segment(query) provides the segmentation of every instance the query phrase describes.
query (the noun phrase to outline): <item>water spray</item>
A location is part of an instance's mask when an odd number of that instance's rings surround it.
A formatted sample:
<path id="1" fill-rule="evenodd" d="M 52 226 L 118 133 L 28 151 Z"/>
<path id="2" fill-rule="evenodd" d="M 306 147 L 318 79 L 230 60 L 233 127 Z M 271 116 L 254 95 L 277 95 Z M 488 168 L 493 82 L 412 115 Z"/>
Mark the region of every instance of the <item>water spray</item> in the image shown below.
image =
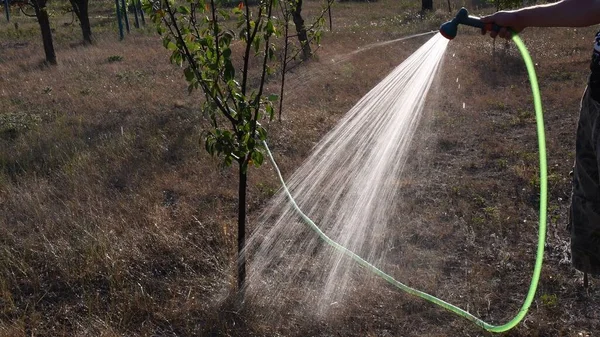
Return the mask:
<path id="1" fill-rule="evenodd" d="M 461 24 L 477 28 L 484 29 L 487 31 L 494 31 L 498 32 L 502 27 L 495 24 L 489 23 L 483 23 L 479 17 L 469 16 L 467 9 L 463 7 L 458 12 L 455 18 L 441 25 L 439 30 L 442 35 L 446 38 L 450 40 L 454 39 L 456 37 L 458 29 L 458 25 Z"/>
<path id="2" fill-rule="evenodd" d="M 533 62 L 523 42 L 517 34 L 512 34 L 512 38 L 522 55 L 528 72 L 533 98 L 536 117 L 539 154 L 540 187 L 539 220 L 538 240 L 535 264 L 528 292 L 521 307 L 514 317 L 504 324 L 498 325 L 491 324 L 475 316 L 467 311 L 429 294 L 405 285 L 342 245 L 328 237 L 300 208 L 291 194 L 266 143 L 263 144 L 280 180 L 285 194 L 291 202 L 292 206 L 305 222 L 322 240 L 332 247 L 355 261 L 374 274 L 382 278 L 392 285 L 405 292 L 429 301 L 472 322 L 478 326 L 488 331 L 498 333 L 510 330 L 520 323 L 526 315 L 534 299 L 542 267 L 546 234 L 547 208 L 547 168 L 545 136 L 541 99 Z M 492 24 L 484 24 L 478 17 L 469 16 L 466 9 L 462 8 L 454 19 L 443 24 L 440 28 L 440 34 L 451 40 L 457 35 L 458 24 L 462 24 L 491 31 L 499 31 L 502 27 Z"/>

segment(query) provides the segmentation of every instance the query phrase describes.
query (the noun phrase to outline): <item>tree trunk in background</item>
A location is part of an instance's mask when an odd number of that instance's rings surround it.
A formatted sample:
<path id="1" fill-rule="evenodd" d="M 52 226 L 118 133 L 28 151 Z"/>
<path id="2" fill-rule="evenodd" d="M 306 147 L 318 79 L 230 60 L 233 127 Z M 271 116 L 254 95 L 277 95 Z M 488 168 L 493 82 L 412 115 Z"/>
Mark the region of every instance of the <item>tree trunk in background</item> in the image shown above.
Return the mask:
<path id="1" fill-rule="evenodd" d="M 83 38 L 86 43 L 92 43 L 92 33 L 91 28 L 88 11 L 88 0 L 80 0 L 81 4 L 80 9 L 81 15 L 79 18 L 81 25 L 82 30 Z"/>
<path id="2" fill-rule="evenodd" d="M 91 28 L 88 11 L 88 0 L 70 0 L 73 10 L 80 22 L 84 42 L 88 44 L 92 44 L 92 33 Z"/>
<path id="3" fill-rule="evenodd" d="M 294 5 L 295 5 L 292 9 L 292 16 L 296 29 L 299 41 L 301 45 L 302 51 L 302 60 L 308 60 L 312 56 L 312 52 L 308 38 L 306 28 L 304 25 L 304 20 L 301 15 L 302 7 L 302 0 L 296 0 Z"/>
<path id="4" fill-rule="evenodd" d="M 428 10 L 433 10 L 433 0 L 422 0 L 422 9 L 423 11 Z"/>
<path id="5" fill-rule="evenodd" d="M 40 26 L 42 36 L 46 62 L 53 65 L 57 63 L 53 44 L 52 31 L 51 31 L 48 13 L 46 7 L 46 0 L 33 0 L 32 3 L 35 11 L 36 17 Z"/>

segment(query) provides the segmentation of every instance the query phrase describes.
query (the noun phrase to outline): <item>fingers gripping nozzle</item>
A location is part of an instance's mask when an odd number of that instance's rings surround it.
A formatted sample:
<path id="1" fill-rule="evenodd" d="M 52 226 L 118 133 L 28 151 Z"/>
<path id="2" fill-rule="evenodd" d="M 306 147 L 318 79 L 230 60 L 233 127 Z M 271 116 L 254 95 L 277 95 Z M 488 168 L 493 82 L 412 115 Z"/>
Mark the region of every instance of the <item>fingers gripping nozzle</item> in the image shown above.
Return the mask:
<path id="1" fill-rule="evenodd" d="M 445 23 L 440 26 L 440 33 L 445 37 L 450 40 L 457 36 L 458 24 L 461 24 L 483 29 L 487 31 L 498 31 L 502 28 L 495 24 L 487 23 L 483 23 L 479 17 L 469 16 L 467 9 L 463 7 L 458 12 L 455 18 Z"/>

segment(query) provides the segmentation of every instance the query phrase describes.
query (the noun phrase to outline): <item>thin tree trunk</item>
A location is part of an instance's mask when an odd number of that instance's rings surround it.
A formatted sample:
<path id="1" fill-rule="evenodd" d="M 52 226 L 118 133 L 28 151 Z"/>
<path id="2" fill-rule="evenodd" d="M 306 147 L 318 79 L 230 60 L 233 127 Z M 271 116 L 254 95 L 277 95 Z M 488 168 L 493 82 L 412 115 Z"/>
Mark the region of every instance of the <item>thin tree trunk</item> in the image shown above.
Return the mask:
<path id="1" fill-rule="evenodd" d="M 77 17 L 80 22 L 80 26 L 81 26 L 84 43 L 88 44 L 92 44 L 92 34 L 88 10 L 88 0 L 70 0 L 73 10 Z"/>
<path id="2" fill-rule="evenodd" d="M 301 15 L 302 7 L 302 0 L 296 0 L 295 5 L 292 11 L 292 16 L 296 29 L 299 41 L 301 45 L 302 51 L 302 60 L 308 60 L 312 55 L 312 51 L 308 39 L 306 28 L 304 25 L 304 20 Z"/>
<path id="3" fill-rule="evenodd" d="M 329 24 L 330 32 L 334 31 L 333 30 L 332 21 L 332 14 L 331 9 L 332 5 L 332 1 L 328 1 L 328 8 Z"/>
<path id="4" fill-rule="evenodd" d="M 237 278 L 238 302 L 239 304 L 243 303 L 245 296 L 246 266 L 245 248 L 246 236 L 246 201 L 247 179 L 247 171 L 248 161 L 244 160 L 239 163 L 239 171 L 238 210 L 238 247 L 237 270 Z"/>
<path id="5" fill-rule="evenodd" d="M 56 55 L 54 50 L 52 34 L 47 10 L 45 6 L 46 2 L 44 1 L 34 0 L 33 4 L 37 19 L 40 26 L 44 49 L 46 62 L 53 65 L 57 64 Z"/>
<path id="6" fill-rule="evenodd" d="M 285 91 L 284 92 L 285 84 L 285 77 L 287 69 L 288 59 L 287 61 L 289 46 L 289 18 L 288 14 L 283 15 L 285 19 L 284 30 L 284 50 L 281 75 L 280 97 L 279 102 L 279 121 L 281 121 L 282 115 L 283 104 Z"/>
<path id="7" fill-rule="evenodd" d="M 4 7 L 6 18 L 7 21 L 10 22 L 10 15 L 9 0 L 4 0 L 3 5 L 4 3 Z"/>
<path id="8" fill-rule="evenodd" d="M 121 4 L 122 16 L 125 22 L 125 25 L 127 33 L 130 33 L 130 27 L 128 19 L 128 8 L 127 8 L 125 0 L 121 0 Z"/>
<path id="9" fill-rule="evenodd" d="M 80 12 L 81 16 L 79 18 L 81 26 L 83 37 L 84 42 L 90 44 L 92 43 L 92 34 L 88 10 L 88 0 L 82 0 L 80 3 Z"/>
<path id="10" fill-rule="evenodd" d="M 121 8 L 120 7 L 120 0 L 115 0 L 116 16 L 117 14 L 119 33 L 119 40 L 123 40 L 124 38 L 123 25 Z"/>
<path id="11" fill-rule="evenodd" d="M 133 1 L 137 1 L 139 9 L 140 16 L 142 24 L 142 25 L 146 25 L 145 24 L 144 10 L 142 8 L 141 0 L 135 0 Z"/>
<path id="12" fill-rule="evenodd" d="M 138 15 L 138 10 L 137 1 L 135 0 L 133 0 L 133 3 L 132 3 L 134 10 L 134 26 L 139 29 L 140 27 Z"/>

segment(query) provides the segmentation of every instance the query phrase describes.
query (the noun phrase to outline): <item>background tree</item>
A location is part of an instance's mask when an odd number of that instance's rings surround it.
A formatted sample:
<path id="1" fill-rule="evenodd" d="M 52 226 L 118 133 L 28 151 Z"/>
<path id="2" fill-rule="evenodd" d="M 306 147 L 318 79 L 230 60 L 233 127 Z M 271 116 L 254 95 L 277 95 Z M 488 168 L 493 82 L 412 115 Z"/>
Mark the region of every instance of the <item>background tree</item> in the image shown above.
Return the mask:
<path id="1" fill-rule="evenodd" d="M 302 60 L 308 60 L 312 54 L 312 51 L 308 40 L 308 36 L 304 20 L 302 16 L 302 0 L 291 0 L 290 3 L 290 10 L 293 21 L 295 25 L 298 39 L 301 46 L 302 54 Z"/>
<path id="2" fill-rule="evenodd" d="M 283 19 L 281 23 L 284 39 L 284 45 L 280 56 L 281 70 L 281 81 L 279 107 L 279 120 L 283 110 L 283 104 L 285 81 L 285 74 L 294 67 L 289 65 L 300 57 L 301 61 L 306 61 L 311 57 L 313 53 L 311 45 L 320 45 L 321 30 L 324 25 L 325 14 L 328 13 L 330 22 L 330 30 L 332 29 L 331 16 L 331 7 L 335 0 L 327 0 L 323 9 L 314 19 L 310 27 L 306 28 L 302 14 L 302 0 L 289 0 L 280 2 L 280 7 L 281 15 Z M 296 35 L 290 34 L 289 21 L 293 21 L 296 29 Z M 291 41 L 295 36 L 298 38 L 299 48 L 295 48 Z"/>
<path id="3" fill-rule="evenodd" d="M 55 51 L 54 49 L 52 31 L 50 25 L 48 10 L 46 6 L 48 0 L 24 0 L 12 3 L 19 6 L 20 11 L 26 16 L 31 17 L 35 17 L 40 27 L 42 38 L 45 55 L 45 61 L 49 64 L 53 65 L 57 64 Z"/>
<path id="4" fill-rule="evenodd" d="M 45 59 L 47 63 L 54 65 L 57 63 L 56 58 L 53 42 L 52 32 L 51 30 L 49 18 L 48 11 L 46 6 L 47 0 L 30 0 L 29 4 L 34 8 L 35 14 L 40 27 L 45 55 Z"/>
<path id="5" fill-rule="evenodd" d="M 69 0 L 71 4 L 72 8 L 80 23 L 82 31 L 83 39 L 84 43 L 92 44 L 92 33 L 91 28 L 88 11 L 89 6 L 88 5 L 89 0 Z"/>
<path id="6" fill-rule="evenodd" d="M 264 142 L 268 134 L 261 121 L 274 119 L 274 104 L 278 99 L 277 95 L 264 92 L 267 77 L 275 73 L 278 64 L 275 38 L 279 37 L 281 24 L 274 16 L 274 12 L 280 4 L 277 0 L 263 0 L 250 7 L 248 0 L 244 0 L 232 9 L 229 1 L 221 2 L 214 0 L 188 0 L 187 5 L 177 7 L 169 0 L 149 0 L 143 7 L 158 26 L 158 31 L 163 37 L 163 45 L 172 52 L 170 61 L 183 67 L 189 90 L 201 89 L 205 98 L 203 110 L 212 127 L 204 132 L 205 147 L 208 152 L 222 157 L 225 165 L 238 164 L 238 233 L 237 286 L 239 294 L 243 298 L 246 272 L 244 251 L 246 231 L 246 193 L 249 166 L 260 166 L 264 159 Z M 232 46 L 236 42 L 236 54 Z M 311 44 L 307 35 L 307 44 Z"/>

